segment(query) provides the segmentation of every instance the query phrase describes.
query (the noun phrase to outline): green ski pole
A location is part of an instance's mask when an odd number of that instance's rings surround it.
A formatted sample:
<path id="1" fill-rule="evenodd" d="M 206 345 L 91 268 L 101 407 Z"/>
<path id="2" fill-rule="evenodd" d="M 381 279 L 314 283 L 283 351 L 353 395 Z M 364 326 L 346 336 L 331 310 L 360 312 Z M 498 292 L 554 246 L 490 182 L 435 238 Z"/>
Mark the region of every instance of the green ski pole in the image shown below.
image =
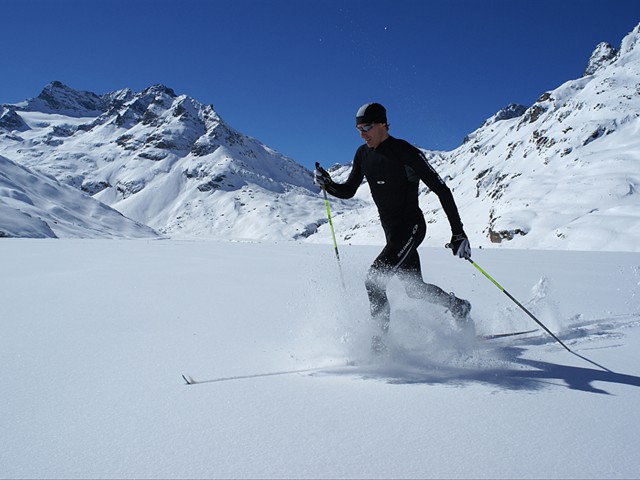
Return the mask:
<path id="1" fill-rule="evenodd" d="M 327 195 L 325 188 L 322 188 L 326 210 L 332 236 L 334 249 L 338 263 L 340 262 L 339 254 L 335 232 L 331 216 L 330 208 Z"/>
<path id="2" fill-rule="evenodd" d="M 336 237 L 331 215 L 329 202 L 327 195 L 326 190 L 323 186 L 322 188 L 327 215 L 328 221 L 332 236 L 334 250 L 338 264 L 342 285 L 346 292 L 346 286 L 344 282 L 344 278 L 342 270 Z M 316 161 L 316 169 L 322 168 Z"/>
<path id="3" fill-rule="evenodd" d="M 482 268 L 470 258 L 466 259 L 477 269 L 510 299 L 519 307 L 561 345 L 569 352 L 578 357 L 608 372 L 613 373 L 612 371 L 573 351 L 568 347 L 525 307 L 506 290 Z"/>
<path id="4" fill-rule="evenodd" d="M 509 298 L 529 316 L 561 345 L 570 352 L 572 351 L 539 320 L 527 309 L 516 299 L 495 280 L 483 269 L 476 263 L 470 258 L 466 259 Z"/>

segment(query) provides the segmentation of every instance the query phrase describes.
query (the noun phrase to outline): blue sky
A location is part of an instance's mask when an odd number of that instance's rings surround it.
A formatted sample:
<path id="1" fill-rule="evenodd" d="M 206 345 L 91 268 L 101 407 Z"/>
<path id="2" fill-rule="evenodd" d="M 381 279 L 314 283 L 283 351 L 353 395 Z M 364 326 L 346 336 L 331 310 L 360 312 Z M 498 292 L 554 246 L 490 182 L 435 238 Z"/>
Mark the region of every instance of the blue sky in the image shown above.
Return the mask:
<path id="1" fill-rule="evenodd" d="M 622 38 L 640 22 L 640 0 L 452 0 L 446 1 L 424 0 L 125 0 L 0 0 L 3 46 L 0 56 L 0 103 L 13 103 L 37 96 L 45 85 L 56 79 L 74 88 L 101 94 L 127 87 L 137 91 L 159 82 L 212 106 L 229 125 L 309 167 L 317 160 L 326 166 L 350 161 L 361 141 L 354 127 L 354 115 L 360 105 L 374 100 L 387 106 L 391 134 L 427 149 L 453 150 L 488 117 L 511 102 L 530 105 L 543 93 L 582 75 L 591 52 L 603 40 L 618 48 Z"/>

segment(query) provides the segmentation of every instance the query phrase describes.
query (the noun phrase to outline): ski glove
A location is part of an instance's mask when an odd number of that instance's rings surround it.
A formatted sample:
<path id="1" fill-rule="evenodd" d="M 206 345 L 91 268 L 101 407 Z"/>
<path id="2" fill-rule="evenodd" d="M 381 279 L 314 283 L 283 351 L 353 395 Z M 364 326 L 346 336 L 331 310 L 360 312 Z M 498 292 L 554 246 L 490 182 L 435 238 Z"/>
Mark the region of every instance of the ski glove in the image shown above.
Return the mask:
<path id="1" fill-rule="evenodd" d="M 463 231 L 462 233 L 453 235 L 450 242 L 447 246 L 451 249 L 454 256 L 458 255 L 457 256 L 462 259 L 471 259 L 471 250 L 469 241 L 465 233 Z"/>
<path id="2" fill-rule="evenodd" d="M 321 167 L 317 162 L 316 167 L 314 171 L 314 183 L 322 188 L 327 188 L 325 187 L 333 182 L 328 172 Z"/>

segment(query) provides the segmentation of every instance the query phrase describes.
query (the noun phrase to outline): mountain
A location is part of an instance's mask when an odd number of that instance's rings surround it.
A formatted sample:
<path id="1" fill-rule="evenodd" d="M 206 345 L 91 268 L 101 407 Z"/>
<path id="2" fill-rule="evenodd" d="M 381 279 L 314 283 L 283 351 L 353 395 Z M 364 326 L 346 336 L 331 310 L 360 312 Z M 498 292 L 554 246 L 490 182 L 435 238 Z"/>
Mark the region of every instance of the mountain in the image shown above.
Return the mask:
<path id="1" fill-rule="evenodd" d="M 29 169 L 0 156 L 0 237 L 59 238 L 151 238 L 158 237 L 157 233 L 150 228 L 126 218 L 118 212 L 72 187 L 62 184 L 55 179 Z"/>
<path id="2" fill-rule="evenodd" d="M 125 89 L 102 95 L 76 90 L 54 81 L 36 98 L 17 104 L 0 106 L 0 153 L 16 163 L 47 174 L 82 191 L 140 223 L 146 224 L 165 235 L 230 239 L 330 241 L 324 205 L 308 169 L 227 125 L 212 108 L 160 84 L 138 93 Z M 452 189 L 473 246 L 589 250 L 640 250 L 640 178 L 637 167 L 640 155 L 640 24 L 624 38 L 618 50 L 603 42 L 595 48 L 582 75 L 542 94 L 532 106 L 510 104 L 489 118 L 454 151 L 422 151 Z M 361 187 L 353 201 L 330 200 L 339 242 L 381 244 L 383 236 L 367 186 Z M 428 222 L 427 245 L 445 244 L 450 235 L 449 227 L 436 198 L 423 186 L 420 200 Z M 350 167 L 337 165 L 331 170 L 335 180 L 345 180 Z"/>
<path id="3" fill-rule="evenodd" d="M 640 85 L 640 24 L 624 38 L 618 50 L 605 43 L 598 45 L 588 62 L 583 76 L 544 93 L 531 107 L 512 104 L 499 111 L 466 137 L 462 146 L 449 152 L 423 151 L 454 192 L 466 230 L 474 246 L 510 246 L 518 248 L 530 248 L 586 250 L 640 250 Z M 364 213 L 346 212 L 335 220 L 341 241 L 366 244 L 372 237 L 382 241 L 382 235 L 375 237 L 375 210 Z M 423 188 L 420 201 L 429 223 L 428 234 L 433 242 L 443 242 L 450 234 L 448 223 L 436 198 Z M 348 168 L 335 166 L 336 179 L 344 179 Z"/>
<path id="4" fill-rule="evenodd" d="M 600 43 L 592 55 L 584 76 L 545 93 L 519 116 L 486 124 L 468 136 L 462 146 L 444 156 L 443 174 L 449 175 L 464 217 L 472 219 L 474 234 L 496 243 L 511 241 L 519 247 L 564 249 L 638 249 L 640 244 L 640 134 L 640 25 L 623 39 L 619 51 Z"/>
<path id="5" fill-rule="evenodd" d="M 38 97 L 15 105 L 3 105 L 0 116 L 0 153 L 20 164 L 43 172 L 90 195 L 135 220 L 168 235 L 176 235 L 278 240 L 297 238 L 311 234 L 323 220 L 324 206 L 312 182 L 311 172 L 295 162 L 225 124 L 210 105 L 204 105 L 163 85 L 151 86 L 138 94 L 126 89 L 100 96 L 93 93 L 76 91 L 59 82 L 51 82 Z"/>
<path id="6" fill-rule="evenodd" d="M 45 113 L 58 114 L 73 117 L 88 117 L 100 115 L 103 111 L 106 105 L 104 98 L 91 92 L 81 91 L 77 91 L 57 81 L 55 81 L 45 87 L 38 97 L 26 101 L 23 107 L 24 111 L 37 111 Z"/>

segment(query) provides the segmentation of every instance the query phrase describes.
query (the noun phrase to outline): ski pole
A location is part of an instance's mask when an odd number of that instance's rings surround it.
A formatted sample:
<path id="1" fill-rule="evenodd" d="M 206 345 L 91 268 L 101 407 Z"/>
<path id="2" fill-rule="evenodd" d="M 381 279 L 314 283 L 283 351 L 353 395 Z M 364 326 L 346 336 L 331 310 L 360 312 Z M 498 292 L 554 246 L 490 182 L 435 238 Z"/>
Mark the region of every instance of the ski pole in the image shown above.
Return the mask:
<path id="1" fill-rule="evenodd" d="M 539 320 L 527 309 L 494 279 L 483 269 L 476 263 L 470 258 L 466 259 L 509 298 L 529 316 L 561 345 L 570 352 L 572 351 Z"/>
<path id="2" fill-rule="evenodd" d="M 340 277 L 343 289 L 346 291 L 346 286 L 344 281 L 344 277 L 337 244 L 336 238 L 331 216 L 330 208 L 325 188 L 322 188 L 324 196 L 324 200 L 326 208 L 328 220 L 330 227 L 332 235 L 334 250 L 336 257 L 340 274 Z"/>
<path id="3" fill-rule="evenodd" d="M 342 270 L 336 237 L 331 215 L 329 202 L 327 195 L 326 190 L 323 186 L 322 188 L 327 215 L 328 223 L 329 223 L 333 241 L 333 245 L 340 273 L 340 276 L 343 288 L 346 290 L 346 286 L 344 282 L 344 278 Z M 321 168 L 318 162 L 316 162 L 316 169 Z"/>
<path id="4" fill-rule="evenodd" d="M 339 264 L 340 260 L 339 253 L 336 238 L 331 216 L 330 208 L 326 191 L 324 187 L 322 188 L 327 215 L 328 219 L 328 223 L 329 223 L 333 241 L 333 245 L 336 257 Z"/>
<path id="5" fill-rule="evenodd" d="M 323 185 L 322 188 L 326 210 L 332 236 L 334 249 L 338 263 L 340 263 L 340 259 L 334 228 L 332 221 L 329 203 L 326 191 L 326 189 Z M 315 166 L 316 170 L 321 169 L 320 163 L 316 162 Z"/>
<path id="6" fill-rule="evenodd" d="M 552 337 L 569 352 L 578 357 L 608 372 L 613 373 L 612 371 L 601 365 L 573 351 L 568 347 L 539 320 L 527 309 L 483 269 L 470 258 L 466 259 L 477 269 L 499 289 L 520 308 L 540 326 Z"/>

